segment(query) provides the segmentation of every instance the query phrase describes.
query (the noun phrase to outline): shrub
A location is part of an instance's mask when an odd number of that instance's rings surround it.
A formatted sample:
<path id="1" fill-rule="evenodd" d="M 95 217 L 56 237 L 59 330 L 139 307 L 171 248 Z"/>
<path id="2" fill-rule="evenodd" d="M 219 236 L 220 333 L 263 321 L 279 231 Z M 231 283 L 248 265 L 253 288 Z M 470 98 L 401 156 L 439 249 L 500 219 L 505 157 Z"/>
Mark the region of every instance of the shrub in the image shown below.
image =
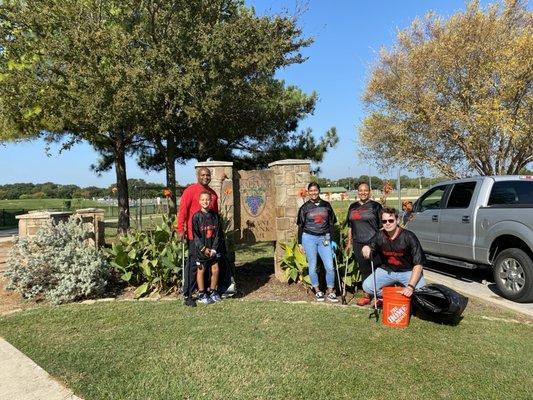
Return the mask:
<path id="1" fill-rule="evenodd" d="M 31 299 L 42 295 L 52 303 L 57 304 L 97 296 L 103 293 L 106 286 L 109 270 L 104 253 L 86 243 L 90 233 L 86 231 L 77 216 L 73 216 L 66 222 L 54 223 L 50 221 L 43 225 L 34 237 L 30 238 L 17 239 L 8 256 L 8 263 L 5 275 L 8 279 L 7 288 L 21 293 L 23 297 Z"/>
<path id="2" fill-rule="evenodd" d="M 174 237 L 174 220 L 165 216 L 163 222 L 152 231 L 132 231 L 127 235 L 120 237 L 108 252 L 111 258 L 111 264 L 115 270 L 121 274 L 121 279 L 136 287 L 135 296 L 140 297 L 147 294 L 175 290 L 179 287 L 182 271 L 182 264 L 186 250 L 185 243 L 178 243 Z"/>
<path id="3" fill-rule="evenodd" d="M 295 238 L 287 243 L 281 245 L 284 250 L 284 256 L 282 260 L 281 267 L 284 271 L 286 277 L 289 282 L 302 282 L 304 285 L 311 286 L 306 256 L 299 250 L 297 239 Z M 360 279 L 360 272 L 352 252 L 346 252 L 347 226 L 342 226 L 339 235 L 339 248 L 334 255 L 341 279 L 348 286 L 354 286 Z M 320 257 L 318 257 L 319 262 L 320 264 Z"/>

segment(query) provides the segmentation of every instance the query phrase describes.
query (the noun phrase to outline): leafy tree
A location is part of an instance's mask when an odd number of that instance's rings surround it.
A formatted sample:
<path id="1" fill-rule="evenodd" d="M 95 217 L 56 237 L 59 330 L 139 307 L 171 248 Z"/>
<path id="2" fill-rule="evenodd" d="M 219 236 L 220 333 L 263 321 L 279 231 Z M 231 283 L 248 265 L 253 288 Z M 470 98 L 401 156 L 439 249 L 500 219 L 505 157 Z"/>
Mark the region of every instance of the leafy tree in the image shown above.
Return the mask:
<path id="1" fill-rule="evenodd" d="M 159 14 L 168 16 L 164 21 L 176 20 L 169 27 L 156 21 L 149 23 L 151 32 L 156 33 L 144 41 L 155 48 L 163 41 L 171 43 L 173 58 L 160 51 L 154 53 L 153 70 L 161 70 L 161 77 L 150 88 L 146 98 L 154 99 L 145 114 L 151 130 L 139 152 L 139 164 L 146 169 L 166 170 L 167 186 L 174 192 L 176 187 L 175 176 L 175 163 L 193 159 L 204 160 L 208 158 L 234 161 L 237 168 L 263 167 L 274 159 L 298 152 L 317 161 L 321 160 L 323 152 L 335 141 L 331 137 L 317 143 L 309 133 L 295 134 L 298 121 L 314 109 L 316 94 L 306 95 L 299 89 L 274 78 L 274 73 L 278 68 L 305 61 L 299 52 L 300 48 L 310 44 L 312 40 L 303 38 L 294 18 L 281 16 L 259 17 L 236 1 L 223 1 L 212 10 L 213 2 L 184 16 L 164 7 L 158 10 Z M 192 18 L 197 34 L 193 37 L 186 34 Z"/>
<path id="2" fill-rule="evenodd" d="M 143 48 L 136 35 L 137 2 L 82 0 L 49 1 L 39 0 L 29 1 L 4 1 L 0 13 L 0 45 L 3 50 L 0 57 L 1 79 L 0 91 L 2 139 L 22 139 L 45 135 L 48 140 L 60 140 L 69 137 L 63 147 L 68 148 L 78 141 L 85 140 L 105 156 L 112 154 L 117 178 L 119 217 L 118 228 L 124 233 L 129 227 L 129 212 L 125 157 L 139 137 L 138 118 L 142 111 L 139 88 L 146 79 L 146 69 L 143 62 Z"/>
<path id="3" fill-rule="evenodd" d="M 509 0 L 503 5 L 491 5 L 484 12 L 477 1 L 470 2 L 465 10 L 445 20 L 430 13 L 422 20 L 415 20 L 409 28 L 399 32 L 396 44 L 389 50 L 382 49 L 377 65 L 371 70 L 371 76 L 363 98 L 369 111 L 362 124 L 360 135 L 364 153 L 385 169 L 395 164 L 414 170 L 429 167 L 449 177 L 456 177 L 474 173 L 485 175 L 494 174 L 515 174 L 533 161 L 532 114 L 533 66 L 533 18 L 524 1 Z"/>

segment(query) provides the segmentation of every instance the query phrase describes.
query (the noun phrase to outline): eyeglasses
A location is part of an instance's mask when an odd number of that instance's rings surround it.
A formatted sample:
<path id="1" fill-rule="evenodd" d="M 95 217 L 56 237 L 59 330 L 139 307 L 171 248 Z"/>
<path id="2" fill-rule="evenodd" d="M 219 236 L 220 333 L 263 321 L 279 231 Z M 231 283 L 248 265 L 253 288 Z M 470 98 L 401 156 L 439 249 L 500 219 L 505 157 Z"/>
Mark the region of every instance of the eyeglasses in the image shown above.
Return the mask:
<path id="1" fill-rule="evenodd" d="M 380 221 L 384 224 L 388 223 L 391 224 L 395 222 L 397 220 L 395 219 L 383 219 Z"/>

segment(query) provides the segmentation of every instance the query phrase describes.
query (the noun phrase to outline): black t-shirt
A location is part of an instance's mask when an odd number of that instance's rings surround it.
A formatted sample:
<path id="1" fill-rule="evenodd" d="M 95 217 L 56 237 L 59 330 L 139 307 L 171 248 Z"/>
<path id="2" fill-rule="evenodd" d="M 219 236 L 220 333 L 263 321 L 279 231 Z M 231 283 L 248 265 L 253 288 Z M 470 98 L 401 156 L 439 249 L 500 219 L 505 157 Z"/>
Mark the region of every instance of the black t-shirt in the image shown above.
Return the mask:
<path id="1" fill-rule="evenodd" d="M 353 242 L 361 244 L 366 244 L 372 241 L 372 240 L 381 227 L 381 217 L 380 215 L 382 208 L 381 204 L 373 200 L 369 200 L 363 204 L 355 202 L 350 205 L 347 216 L 347 223 L 352 230 L 352 238 Z"/>
<path id="2" fill-rule="evenodd" d="M 320 199 L 316 205 L 313 201 L 309 200 L 302 205 L 299 210 L 297 219 L 298 231 L 298 243 L 301 244 L 302 236 L 303 232 L 316 236 L 320 236 L 330 234 L 331 239 L 333 239 L 334 226 L 337 221 L 335 214 L 329 202 Z"/>
<path id="3" fill-rule="evenodd" d="M 193 238 L 197 252 L 195 255 L 197 261 L 204 262 L 213 258 L 214 257 L 208 257 L 200 250 L 204 247 L 218 251 L 220 240 L 220 219 L 217 213 L 212 210 L 204 213 L 200 210 L 193 215 L 192 222 Z"/>
<path id="4" fill-rule="evenodd" d="M 385 231 L 379 232 L 370 246 L 381 255 L 383 262 L 382 268 L 395 272 L 408 271 L 412 270 L 415 265 L 423 265 L 427 262 L 419 241 L 415 234 L 408 230 L 398 228 L 400 231 L 397 237 L 392 241 Z"/>

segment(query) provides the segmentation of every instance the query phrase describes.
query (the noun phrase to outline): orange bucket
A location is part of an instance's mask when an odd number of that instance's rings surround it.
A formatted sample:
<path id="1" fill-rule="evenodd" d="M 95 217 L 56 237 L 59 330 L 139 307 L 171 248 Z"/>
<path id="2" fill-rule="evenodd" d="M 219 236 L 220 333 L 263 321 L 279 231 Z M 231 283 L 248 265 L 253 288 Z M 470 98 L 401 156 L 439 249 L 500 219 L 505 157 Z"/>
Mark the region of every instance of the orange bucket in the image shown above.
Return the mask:
<path id="1" fill-rule="evenodd" d="M 383 299 L 383 324 L 392 327 L 404 328 L 409 325 L 411 306 L 411 299 L 401 294 L 403 287 L 385 287 L 382 289 Z"/>

